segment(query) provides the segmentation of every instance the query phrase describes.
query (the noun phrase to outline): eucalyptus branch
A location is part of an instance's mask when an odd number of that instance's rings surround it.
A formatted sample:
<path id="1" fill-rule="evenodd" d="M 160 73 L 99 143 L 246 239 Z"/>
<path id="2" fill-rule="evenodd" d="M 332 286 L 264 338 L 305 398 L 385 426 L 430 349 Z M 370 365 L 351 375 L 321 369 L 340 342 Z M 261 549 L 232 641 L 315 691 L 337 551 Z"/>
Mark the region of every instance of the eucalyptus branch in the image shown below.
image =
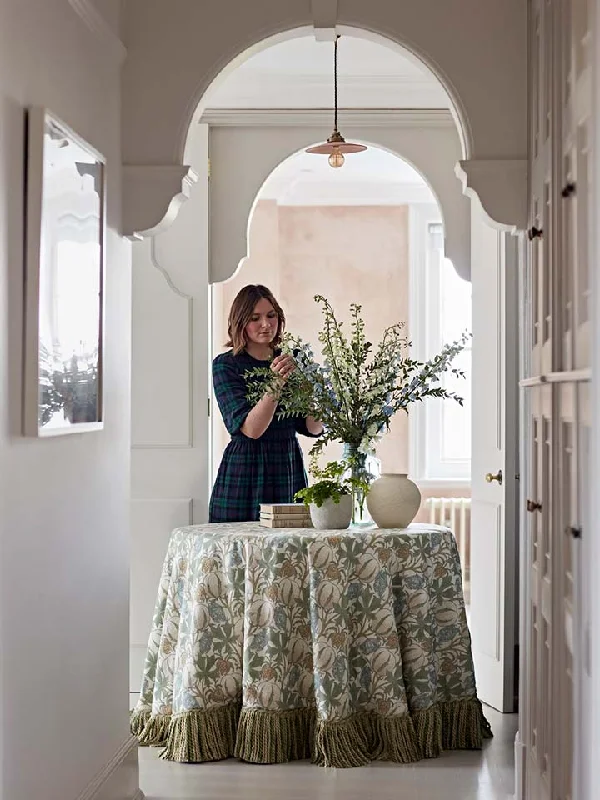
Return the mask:
<path id="1" fill-rule="evenodd" d="M 329 442 L 338 441 L 346 443 L 361 452 L 371 451 L 380 437 L 389 427 L 393 415 L 400 410 L 407 412 L 411 404 L 430 398 L 448 399 L 462 404 L 463 400 L 457 393 L 446 389 L 441 382 L 446 372 L 464 378 L 462 370 L 453 366 L 454 359 L 463 351 L 470 337 L 466 332 L 455 342 L 445 345 L 439 354 L 424 362 L 410 358 L 411 343 L 405 335 L 405 323 L 399 322 L 386 328 L 374 352 L 372 344 L 366 337 L 361 305 L 350 305 L 351 331 L 349 340 L 328 299 L 316 294 L 314 299 L 321 307 L 323 326 L 317 337 L 322 346 L 323 364 L 316 361 L 311 345 L 287 333 L 282 343 L 282 351 L 293 355 L 297 367 L 282 387 L 270 367 L 259 367 L 245 372 L 249 402 L 254 405 L 268 392 L 277 391 L 279 399 L 276 417 L 281 418 L 293 416 L 313 416 L 323 422 L 325 428 L 310 452 L 317 458 Z"/>

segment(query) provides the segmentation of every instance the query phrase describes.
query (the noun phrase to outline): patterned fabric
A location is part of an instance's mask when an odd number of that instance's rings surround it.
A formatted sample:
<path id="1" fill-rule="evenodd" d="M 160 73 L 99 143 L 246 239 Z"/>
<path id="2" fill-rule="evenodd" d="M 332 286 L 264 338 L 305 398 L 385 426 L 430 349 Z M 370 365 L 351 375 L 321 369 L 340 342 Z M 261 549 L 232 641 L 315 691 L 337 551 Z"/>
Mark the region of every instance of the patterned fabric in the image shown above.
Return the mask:
<path id="1" fill-rule="evenodd" d="M 297 440 L 297 433 L 312 437 L 303 418 L 274 419 L 260 439 L 250 439 L 241 432 L 241 428 L 251 408 L 246 398 L 247 388 L 243 375 L 245 371 L 266 364 L 244 352 L 236 356 L 230 351 L 216 357 L 213 362 L 213 383 L 218 405 L 226 427 L 232 438 L 225 451 L 212 492 L 208 518 L 212 522 L 238 522 L 259 520 L 259 503 L 292 502 L 295 493 L 307 485 L 302 453 Z"/>
<path id="2" fill-rule="evenodd" d="M 477 700 L 470 639 L 463 600 L 459 557 L 452 531 L 436 526 L 411 525 L 408 530 L 332 531 L 296 530 L 266 530 L 255 523 L 232 525 L 204 525 L 176 529 L 172 535 L 163 569 L 148 648 L 135 729 L 143 743 L 169 743 L 169 720 L 235 706 L 236 719 L 241 705 L 242 714 L 315 713 L 318 724 L 332 726 L 366 715 L 390 723 L 413 718 L 417 727 L 420 712 L 436 711 L 429 718 L 437 736 L 448 747 L 478 746 L 489 730 Z M 468 722 L 474 729 L 472 743 L 461 744 L 441 728 L 441 709 L 449 710 L 449 728 L 459 729 L 458 717 L 451 719 L 452 703 L 471 710 Z M 428 751 L 417 741 L 413 756 L 394 760 L 413 760 L 421 754 L 438 755 L 442 744 Z M 160 722 L 161 733 L 154 741 L 148 734 Z M 184 757 L 177 760 L 202 760 L 211 756 Z M 218 758 L 234 754 L 225 747 Z M 235 751 L 244 751 L 244 743 L 237 742 Z M 415 738 L 412 722 L 406 735 Z M 422 737 L 430 736 L 423 722 Z"/>

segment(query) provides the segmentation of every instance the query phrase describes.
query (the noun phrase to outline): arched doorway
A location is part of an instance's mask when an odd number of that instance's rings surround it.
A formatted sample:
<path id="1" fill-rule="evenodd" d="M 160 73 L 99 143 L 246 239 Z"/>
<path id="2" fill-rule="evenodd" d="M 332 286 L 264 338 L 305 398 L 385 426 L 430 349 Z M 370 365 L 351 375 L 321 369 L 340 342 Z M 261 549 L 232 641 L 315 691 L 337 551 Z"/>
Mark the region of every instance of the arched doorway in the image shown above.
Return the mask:
<path id="1" fill-rule="evenodd" d="M 311 120 L 305 109 L 287 110 L 266 124 L 265 115 L 250 109 L 204 109 L 187 145 L 191 163 L 201 176 L 199 189 L 184 207 L 174 226 L 142 246 L 139 267 L 134 262 L 134 287 L 137 279 L 153 313 L 148 314 L 146 330 L 137 334 L 138 351 L 149 350 L 151 341 L 164 352 L 164 369 L 173 377 L 168 386 L 158 388 L 164 394 L 165 412 L 151 423 L 134 416 L 134 430 L 140 437 L 134 447 L 141 451 L 134 457 L 134 468 L 149 492 L 157 485 L 167 486 L 171 496 L 165 498 L 162 519 L 157 514 L 156 498 L 144 508 L 144 497 L 135 498 L 141 515 L 153 514 L 153 524 L 166 531 L 178 524 L 204 520 L 210 483 L 206 458 L 209 421 L 205 403 L 209 395 L 209 344 L 204 333 L 208 308 L 207 284 L 229 278 L 246 252 L 246 223 L 256 192 L 274 165 L 294 151 L 312 144 L 328 129 L 329 112 L 316 111 Z M 471 252 L 471 214 L 453 170 L 462 153 L 462 146 L 447 109 L 441 116 L 438 109 L 384 111 L 353 109 L 354 120 L 344 132 L 355 138 L 378 142 L 392 150 L 406 156 L 426 174 L 431 170 L 432 154 L 446 153 L 442 170 L 428 181 L 436 190 L 445 218 L 448 245 L 453 230 L 458 254 Z M 487 595 L 485 612 L 499 625 L 498 606 L 504 603 L 504 586 L 496 583 L 493 596 Z M 499 234 L 493 232 L 479 238 L 481 263 L 497 250 Z M 491 564 L 503 579 L 505 568 L 504 551 L 496 549 Z M 150 397 L 155 384 L 137 386 L 134 378 L 134 400 Z M 166 307 L 160 297 L 167 293 L 172 325 L 156 325 Z M 504 651 L 489 655 L 503 677 Z M 495 512 L 503 501 L 492 497 L 485 514 Z M 272 161 L 256 159 L 256 141 Z M 143 260 L 159 268 L 148 280 Z M 367 135 L 363 129 L 369 116 L 376 118 Z M 229 169 L 229 180 L 223 181 L 223 168 Z M 164 553 L 164 538 L 155 560 Z M 503 536 L 503 528 L 495 528 L 496 536 Z M 308 119 L 309 125 L 299 125 L 300 118 Z M 456 233 L 467 220 L 463 235 Z M 482 581 L 479 587 L 485 589 L 490 581 Z M 445 137 L 448 150 L 441 149 Z M 404 145 L 394 138 L 402 135 Z M 486 469 L 499 469 L 494 463 Z M 462 264 L 471 262 L 467 255 Z M 452 212 L 456 225 L 451 224 Z"/>
<path id="2" fill-rule="evenodd" d="M 212 283 L 213 357 L 222 351 L 228 310 L 236 293 L 246 283 L 261 283 L 271 287 L 286 310 L 287 328 L 316 346 L 315 335 L 320 326 L 320 316 L 312 298 L 316 294 L 326 295 L 342 318 L 346 318 L 350 303 L 361 302 L 370 337 L 379 338 L 385 328 L 401 320 L 407 323 L 410 313 L 411 273 L 427 267 L 427 230 L 419 223 L 443 225 L 443 217 L 434 194 L 418 172 L 399 157 L 371 145 L 360 159 L 350 160 L 343 172 L 332 172 L 326 161 L 301 151 L 287 158 L 267 178 L 255 200 L 248 220 L 248 248 L 234 275 L 223 282 Z M 381 456 L 385 459 L 387 472 L 409 472 L 408 421 L 403 416 L 395 421 L 396 432 L 391 432 L 381 444 Z M 229 439 L 216 412 L 212 417 L 214 470 Z"/>
<path id="3" fill-rule="evenodd" d="M 376 42 L 416 61 L 445 91 L 461 140 L 461 172 L 465 187 L 478 193 L 492 219 L 510 227 L 526 225 L 526 147 L 525 82 L 521 79 L 526 70 L 526 12 L 517 6 L 500 11 L 493 6 L 487 11 L 489 24 L 496 27 L 492 41 L 480 36 L 469 41 L 470 53 L 479 70 L 465 70 L 464 49 L 437 33 L 465 13 L 465 7 L 454 9 L 452 2 L 436 10 L 436 24 L 423 23 L 424 7 L 390 8 L 374 24 L 368 7 L 362 7 L 347 20 L 332 6 L 315 1 L 311 7 L 291 8 L 285 19 L 273 14 L 268 4 L 254 4 L 251 16 L 237 15 L 222 28 L 213 26 L 204 48 L 198 48 L 198 31 L 206 30 L 202 7 L 187 7 L 185 21 L 158 8 L 145 10 L 147 24 L 138 31 L 133 6 L 124 13 L 131 18 L 133 50 L 124 69 L 123 119 L 124 191 L 123 228 L 126 235 L 156 232 L 170 223 L 189 193 L 190 140 L 188 134 L 203 113 L 209 92 L 255 53 L 281 42 L 304 36 L 332 37 L 332 31 Z M 167 29 L 172 32 L 177 43 L 176 53 L 154 38 Z M 492 106 L 481 103 L 481 81 L 496 101 Z M 496 69 L 496 50 L 504 68 Z M 507 63 L 504 55 L 510 51 L 513 56 Z M 177 76 L 176 81 L 164 80 L 165 76 Z M 159 120 L 156 116 L 156 108 L 163 110 Z"/>

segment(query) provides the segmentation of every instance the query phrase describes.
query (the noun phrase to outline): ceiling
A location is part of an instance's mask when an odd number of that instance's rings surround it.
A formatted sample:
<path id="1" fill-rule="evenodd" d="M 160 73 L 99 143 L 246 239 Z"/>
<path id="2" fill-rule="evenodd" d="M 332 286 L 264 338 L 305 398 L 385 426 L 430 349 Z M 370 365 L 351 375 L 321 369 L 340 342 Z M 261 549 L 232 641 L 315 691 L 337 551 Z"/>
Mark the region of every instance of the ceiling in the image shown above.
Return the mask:
<path id="1" fill-rule="evenodd" d="M 308 35 L 271 46 L 250 57 L 230 74 L 218 80 L 206 97 L 206 108 L 330 108 L 333 101 L 333 43 L 319 41 Z M 338 46 L 339 104 L 341 108 L 449 108 L 449 100 L 444 90 L 432 74 L 409 54 L 403 54 L 394 48 L 357 37 L 341 37 Z"/>

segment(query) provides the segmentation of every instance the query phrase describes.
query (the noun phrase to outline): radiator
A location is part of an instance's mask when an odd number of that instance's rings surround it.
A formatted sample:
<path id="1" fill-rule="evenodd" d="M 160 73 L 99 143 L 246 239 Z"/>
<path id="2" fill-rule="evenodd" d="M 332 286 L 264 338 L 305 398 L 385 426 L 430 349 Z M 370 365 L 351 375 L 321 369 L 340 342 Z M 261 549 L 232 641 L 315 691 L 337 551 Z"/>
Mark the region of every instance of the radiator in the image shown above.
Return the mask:
<path id="1" fill-rule="evenodd" d="M 429 517 L 429 522 L 450 528 L 453 532 L 456 540 L 461 562 L 463 584 L 465 595 L 470 576 L 470 544 L 471 522 L 471 498 L 455 498 L 431 497 L 426 500 L 426 506 Z"/>

